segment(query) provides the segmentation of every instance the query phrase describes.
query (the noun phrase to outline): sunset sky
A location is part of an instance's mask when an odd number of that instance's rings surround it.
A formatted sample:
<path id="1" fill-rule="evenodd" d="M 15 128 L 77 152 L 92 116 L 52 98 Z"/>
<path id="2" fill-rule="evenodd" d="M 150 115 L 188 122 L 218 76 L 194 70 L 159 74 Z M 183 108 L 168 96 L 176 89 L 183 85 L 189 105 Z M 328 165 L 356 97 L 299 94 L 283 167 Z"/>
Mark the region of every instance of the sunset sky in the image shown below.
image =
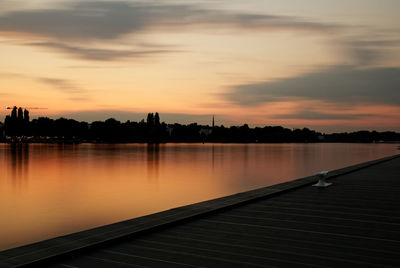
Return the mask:
<path id="1" fill-rule="evenodd" d="M 65 117 L 88 121 L 103 120 L 112 117 L 122 121 L 139 121 L 149 112 L 160 112 L 162 121 L 209 124 L 214 114 L 218 125 L 241 125 L 247 122 L 250 126 L 281 125 L 288 127 L 307 127 L 324 132 L 363 130 L 400 130 L 400 1 L 396 0 L 246 0 L 175 0 L 143 1 L 123 0 L 119 1 L 55 0 L 0 0 L 0 122 L 8 112 L 5 106 L 42 107 L 48 109 L 30 110 L 32 117 L 47 116 L 54 118 Z"/>

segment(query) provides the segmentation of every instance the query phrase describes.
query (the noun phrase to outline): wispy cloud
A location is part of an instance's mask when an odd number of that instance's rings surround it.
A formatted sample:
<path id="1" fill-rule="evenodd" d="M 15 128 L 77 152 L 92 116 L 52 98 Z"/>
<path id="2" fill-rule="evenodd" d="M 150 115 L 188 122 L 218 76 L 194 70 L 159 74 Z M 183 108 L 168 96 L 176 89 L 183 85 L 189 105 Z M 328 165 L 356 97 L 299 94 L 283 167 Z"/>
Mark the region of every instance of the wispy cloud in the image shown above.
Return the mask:
<path id="1" fill-rule="evenodd" d="M 125 1 L 80 1 L 55 9 L 15 11 L 0 16 L 0 31 L 27 33 L 58 39 L 80 40 L 97 39 L 114 39 L 124 35 L 156 28 L 184 29 L 185 27 L 206 26 L 241 29 L 262 30 L 319 31 L 324 32 L 334 30 L 341 26 L 326 23 L 310 21 L 296 17 L 239 13 L 216 10 L 205 9 L 195 4 L 177 5 L 157 4 L 145 2 L 141 3 Z"/>
<path id="2" fill-rule="evenodd" d="M 125 59 L 134 58 L 147 57 L 160 54 L 175 52 L 178 50 L 158 49 L 149 49 L 133 48 L 129 50 L 102 49 L 70 45 L 62 43 L 52 42 L 37 42 L 35 43 L 29 43 L 28 45 L 41 47 L 48 48 L 63 52 L 76 57 L 89 60 L 104 61 L 121 60 Z"/>
<path id="3" fill-rule="evenodd" d="M 30 37 L 30 41 L 23 44 L 51 49 L 71 56 L 87 60 L 100 61 L 112 61 L 151 56 L 182 51 L 172 47 L 160 44 L 144 43 L 138 37 L 131 41 L 132 47 L 121 49 L 110 49 L 108 45 L 112 47 L 126 35 L 139 34 L 157 30 L 166 32 L 171 31 L 184 31 L 198 29 L 212 30 L 217 29 L 256 31 L 300 31 L 325 33 L 334 31 L 343 26 L 313 21 L 291 16 L 266 15 L 207 9 L 195 3 L 177 4 L 146 2 L 118 1 L 78 1 L 63 4 L 59 3 L 58 8 L 38 9 L 8 12 L 0 16 L 0 33 L 18 35 L 26 39 L 27 33 Z M 32 35 L 41 41 L 31 42 Z M 94 46 L 100 42 L 103 46 Z"/>
<path id="4" fill-rule="evenodd" d="M 367 104 L 371 103 L 375 104 L 400 105 L 400 98 L 399 94 L 400 86 L 400 68 L 381 68 L 361 69 L 351 66 L 336 66 L 325 70 L 309 73 L 301 76 L 283 79 L 272 82 L 259 82 L 233 86 L 225 96 L 225 98 L 237 104 L 245 106 L 256 106 L 263 103 L 285 101 L 308 100 L 319 100 L 334 103 L 351 105 L 354 104 Z"/>
<path id="5" fill-rule="evenodd" d="M 301 110 L 293 113 L 276 115 L 271 116 L 271 118 L 278 119 L 294 119 L 315 120 L 357 120 L 372 116 L 374 115 L 372 114 L 357 114 L 345 113 L 347 114 L 339 113 L 326 113 L 314 111 L 306 110 Z"/>
<path id="6" fill-rule="evenodd" d="M 91 99 L 89 95 L 89 91 L 78 86 L 76 82 L 68 79 L 57 78 L 51 77 L 38 77 L 36 76 L 17 73 L 0 72 L 0 78 L 11 78 L 26 79 L 45 84 L 49 86 L 53 89 L 57 90 L 68 95 L 71 100 L 84 100 L 86 101 Z M 11 93 L 3 93 L 9 95 Z"/>
<path id="7" fill-rule="evenodd" d="M 64 93 L 68 96 L 70 100 L 81 101 L 85 101 L 90 100 L 90 97 L 87 90 L 81 88 L 71 81 L 66 79 L 51 78 L 45 77 L 40 77 L 34 79 L 38 81 L 38 82 L 46 84 L 51 86 L 51 87 Z"/>
<path id="8" fill-rule="evenodd" d="M 339 41 L 344 46 L 347 53 L 354 62 L 356 64 L 361 66 L 372 65 L 379 63 L 379 61 L 383 59 L 388 55 L 390 55 L 390 50 L 394 48 L 400 48 L 400 39 L 392 39 L 376 37 L 357 37 L 356 37 L 344 39 Z"/>

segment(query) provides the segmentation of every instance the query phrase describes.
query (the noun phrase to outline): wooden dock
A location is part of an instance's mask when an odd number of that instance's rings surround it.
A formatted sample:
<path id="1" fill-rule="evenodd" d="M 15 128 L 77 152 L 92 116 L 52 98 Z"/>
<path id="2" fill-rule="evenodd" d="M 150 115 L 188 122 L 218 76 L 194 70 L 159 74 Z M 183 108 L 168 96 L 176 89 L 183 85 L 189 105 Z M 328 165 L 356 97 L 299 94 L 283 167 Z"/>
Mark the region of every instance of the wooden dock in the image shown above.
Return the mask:
<path id="1" fill-rule="evenodd" d="M 36 266 L 41 267 L 236 267 L 385 267 L 400 267 L 400 155 L 389 157 L 333 171 L 328 174 L 328 180 L 334 184 L 326 188 L 319 188 L 310 186 L 317 181 L 314 176 L 304 178 L 285 183 L 182 207 L 134 219 L 60 237 L 21 247 L 0 252 L 0 267 Z"/>

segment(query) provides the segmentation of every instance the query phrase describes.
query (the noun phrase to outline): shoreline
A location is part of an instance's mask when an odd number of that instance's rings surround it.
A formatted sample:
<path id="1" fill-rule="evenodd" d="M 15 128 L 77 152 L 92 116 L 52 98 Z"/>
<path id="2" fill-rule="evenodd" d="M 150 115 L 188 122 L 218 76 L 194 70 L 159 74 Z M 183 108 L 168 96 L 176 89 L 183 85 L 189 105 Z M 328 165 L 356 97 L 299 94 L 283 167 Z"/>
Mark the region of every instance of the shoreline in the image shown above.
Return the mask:
<path id="1" fill-rule="evenodd" d="M 195 141 L 185 140 L 159 142 L 135 141 L 117 141 L 113 142 L 109 141 L 99 141 L 77 140 L 58 140 L 48 139 L 50 140 L 30 141 L 20 141 L 0 140 L 0 144 L 11 144 L 15 145 L 22 144 L 61 144 L 65 145 L 72 144 L 70 145 L 89 144 L 150 144 L 154 145 L 163 144 L 178 144 L 182 143 L 191 144 L 283 144 L 316 144 L 327 143 L 332 144 L 339 143 L 362 144 L 400 144 L 400 141 L 341 141 L 311 141 L 307 142 L 297 141 L 271 141 L 267 142 L 251 141 L 203 141 L 193 140 Z"/>

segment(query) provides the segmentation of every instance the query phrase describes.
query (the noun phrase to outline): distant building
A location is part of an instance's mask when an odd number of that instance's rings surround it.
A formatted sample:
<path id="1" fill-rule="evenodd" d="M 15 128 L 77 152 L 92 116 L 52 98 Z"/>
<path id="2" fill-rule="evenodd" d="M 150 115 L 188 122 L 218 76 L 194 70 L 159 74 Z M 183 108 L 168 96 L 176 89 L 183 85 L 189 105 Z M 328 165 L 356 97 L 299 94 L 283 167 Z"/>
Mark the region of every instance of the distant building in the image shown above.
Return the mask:
<path id="1" fill-rule="evenodd" d="M 208 127 L 209 128 L 202 128 L 199 130 L 199 134 L 201 135 L 208 136 L 212 134 L 212 129 Z"/>
<path id="2" fill-rule="evenodd" d="M 207 127 L 202 127 L 199 131 L 200 136 L 208 136 L 212 134 L 215 126 L 215 119 L 213 115 L 212 120 L 212 127 L 206 126 Z"/>
<path id="3" fill-rule="evenodd" d="M 173 127 L 168 126 L 167 125 L 166 130 L 169 136 L 172 136 L 173 128 Z"/>

